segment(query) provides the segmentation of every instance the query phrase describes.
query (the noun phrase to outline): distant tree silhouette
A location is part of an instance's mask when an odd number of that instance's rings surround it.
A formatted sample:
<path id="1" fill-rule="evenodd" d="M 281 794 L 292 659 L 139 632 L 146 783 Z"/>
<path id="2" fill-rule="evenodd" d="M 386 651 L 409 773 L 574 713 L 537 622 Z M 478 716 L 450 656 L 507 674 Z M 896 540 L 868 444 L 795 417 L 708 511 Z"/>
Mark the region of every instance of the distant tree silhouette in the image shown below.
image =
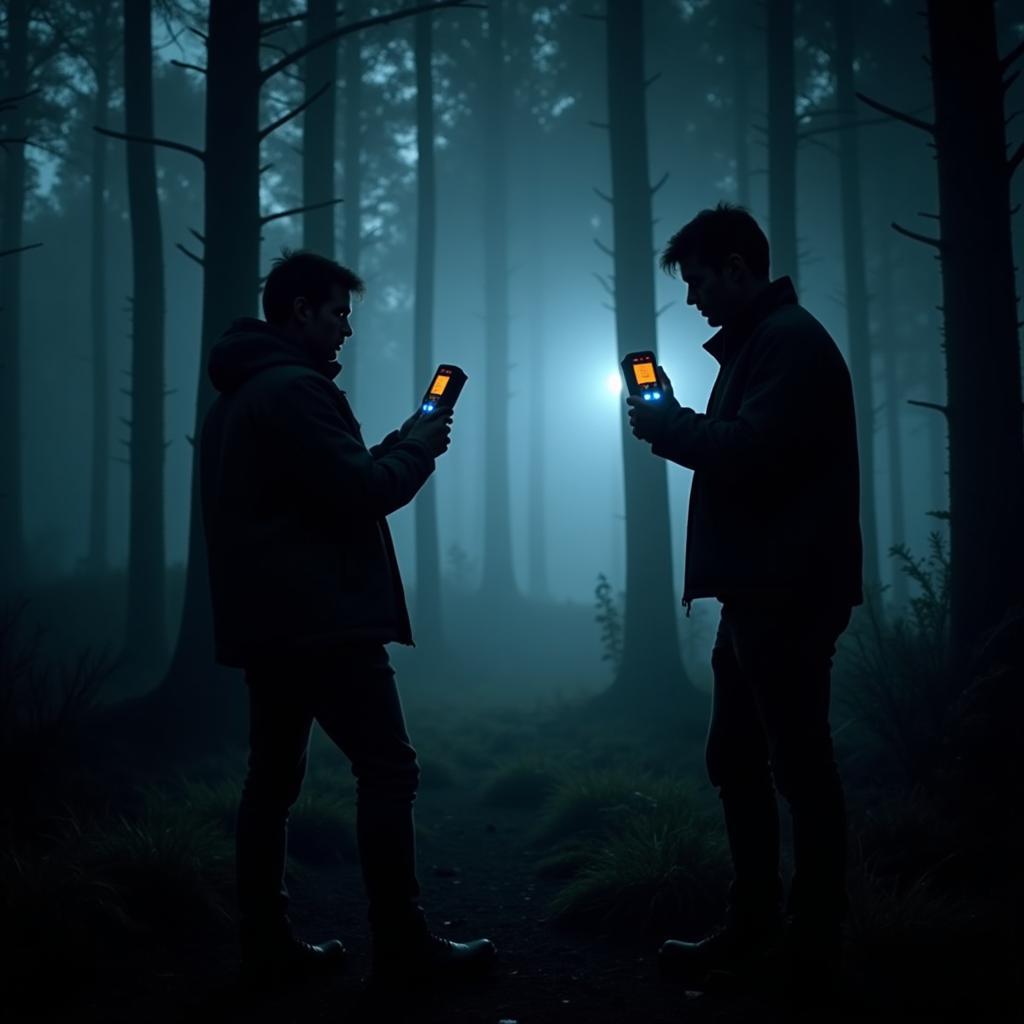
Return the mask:
<path id="1" fill-rule="evenodd" d="M 962 678 L 985 631 L 993 627 L 1011 604 L 1024 601 L 1024 444 L 1022 438 L 1021 372 L 1010 218 L 1010 178 L 1024 159 L 1024 143 L 1008 157 L 1003 95 L 1015 76 L 1011 67 L 1024 53 L 1024 43 L 1002 58 L 998 53 L 994 9 L 991 0 L 964 6 L 929 0 L 927 9 L 935 119 L 930 123 L 858 93 L 867 104 L 925 132 L 933 143 L 937 161 L 939 193 L 938 236 L 927 236 L 893 225 L 901 233 L 935 248 L 941 263 L 948 401 L 918 403 L 943 413 L 949 433 L 950 599 L 952 667 Z"/>

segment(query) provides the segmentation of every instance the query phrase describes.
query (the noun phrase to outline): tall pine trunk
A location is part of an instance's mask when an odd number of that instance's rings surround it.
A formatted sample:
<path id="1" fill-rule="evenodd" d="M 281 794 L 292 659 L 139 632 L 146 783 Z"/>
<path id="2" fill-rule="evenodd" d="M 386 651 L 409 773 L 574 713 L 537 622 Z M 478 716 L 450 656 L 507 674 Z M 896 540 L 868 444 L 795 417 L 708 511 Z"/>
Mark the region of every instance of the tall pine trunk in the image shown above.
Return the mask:
<path id="1" fill-rule="evenodd" d="M 193 451 L 188 561 L 182 619 L 171 667 L 161 687 L 173 713 L 172 721 L 191 720 L 194 738 L 222 736 L 241 721 L 241 691 L 213 677 L 219 674 L 215 666 L 206 546 L 202 525 L 199 479 L 199 440 L 203 421 L 215 395 L 206 367 L 210 348 L 234 318 L 254 313 L 258 302 L 260 239 L 259 179 L 259 106 L 261 81 L 259 59 L 259 6 L 257 0 L 210 0 L 207 54 L 204 249 L 202 332 Z"/>
<path id="2" fill-rule="evenodd" d="M 854 120 L 855 100 L 854 69 L 855 45 L 855 12 L 848 0 L 836 0 L 834 11 L 836 22 L 836 79 L 838 108 L 845 113 L 838 134 L 847 334 L 850 367 L 855 401 L 860 467 L 860 516 L 864 550 L 864 576 L 867 587 L 877 586 L 880 580 L 875 469 L 875 427 L 871 345 L 864 250 L 859 136 Z"/>
<path id="3" fill-rule="evenodd" d="M 313 103 L 304 114 L 303 141 L 303 206 L 330 202 L 335 196 L 335 85 L 337 45 L 329 45 L 316 48 L 305 58 L 305 90 L 307 100 L 326 83 L 332 83 L 327 92 Z M 335 244 L 335 206 L 324 206 L 319 209 L 307 210 L 303 215 L 303 247 L 333 260 Z M 336 0 L 307 0 L 307 41 L 313 41 L 331 31 L 335 25 Z"/>
<path id="4" fill-rule="evenodd" d="M 160 215 L 154 147 L 141 143 L 128 143 L 125 150 L 132 244 L 132 370 L 130 456 L 130 523 L 128 566 L 128 590 L 124 650 L 128 660 L 149 666 L 162 664 L 167 649 L 164 481 L 165 457 L 164 401 L 165 397 L 164 345 L 165 301 L 162 228 Z M 144 137 L 153 136 L 153 61 L 151 0 L 138 0 L 125 5 L 124 30 L 125 132 Z"/>
<path id="5" fill-rule="evenodd" d="M 695 703 L 696 694 L 686 680 L 678 645 L 666 464 L 632 436 L 624 408 L 620 416 L 624 466 L 624 487 L 626 511 L 626 597 L 622 665 L 607 696 L 646 713 L 664 713 L 685 703 Z M 628 0 L 607 0 L 607 62 L 614 246 L 614 302 L 619 359 L 630 351 L 657 348 L 651 189 L 649 178 L 645 91 L 643 6 Z"/>
<path id="6" fill-rule="evenodd" d="M 27 583 L 22 496 L 21 389 L 20 335 L 21 331 L 21 253 L 15 253 L 5 258 L 0 276 L 0 597 L 9 598 Z M 11 143 L 0 155 L 3 162 L 2 193 L 0 197 L 0 252 L 22 248 L 26 172 L 25 146 Z M 6 74 L 2 95 L 9 97 L 23 97 L 28 91 L 28 0 L 9 0 L 7 5 Z M 7 116 L 6 133 L 14 138 L 24 137 L 28 129 L 23 100 Z"/>
<path id="7" fill-rule="evenodd" d="M 343 213 L 343 234 L 341 262 L 359 274 L 362 260 L 362 226 L 361 215 L 362 193 L 363 109 L 363 84 L 364 64 L 361 38 L 356 34 L 347 39 L 342 46 L 344 78 L 343 146 L 342 166 L 344 198 Z M 357 393 L 358 345 L 346 345 L 343 384 L 351 400 Z M 363 0 L 352 0 L 346 7 L 347 20 L 358 20 L 362 15 Z"/>
<path id="8" fill-rule="evenodd" d="M 903 544 L 907 542 L 904 492 L 903 419 L 900 409 L 902 393 L 902 353 L 900 343 L 901 333 L 893 300 L 892 238 L 890 230 L 882 230 L 879 243 L 878 288 L 878 307 L 881 323 L 888 326 L 883 333 L 881 350 L 884 379 L 885 426 L 888 468 L 889 514 L 891 544 Z M 895 609 L 905 609 L 908 597 L 907 577 L 896 565 L 893 575 L 892 592 Z"/>
<path id="9" fill-rule="evenodd" d="M 966 6 L 928 0 L 928 16 L 935 114 L 934 137 L 938 167 L 943 295 L 948 394 L 951 567 L 951 630 L 953 667 L 962 674 L 985 631 L 995 625 L 1009 605 L 1024 598 L 1024 552 L 1021 525 L 1024 520 L 1024 446 L 1022 440 L 1021 371 L 1011 233 L 1010 180 L 1015 165 L 1006 156 L 1003 68 L 998 54 L 994 7 L 991 0 Z"/>
<path id="10" fill-rule="evenodd" d="M 433 334 L 435 288 L 436 212 L 435 154 L 432 67 L 432 20 L 422 16 L 415 21 L 415 42 L 417 137 L 417 225 L 413 337 L 413 402 L 415 408 L 434 369 Z M 437 502 L 435 483 L 433 476 L 418 494 L 414 507 L 416 549 L 416 620 L 421 646 L 435 649 L 443 644 Z"/>
<path id="11" fill-rule="evenodd" d="M 485 339 L 486 364 L 485 401 L 484 559 L 482 589 L 491 598 L 499 601 L 511 599 L 516 594 L 511 541 L 509 463 L 509 379 L 507 157 L 507 88 L 504 61 L 504 26 L 505 0 L 494 0 L 488 5 L 481 133 L 482 142 Z"/>
<path id="12" fill-rule="evenodd" d="M 771 257 L 774 277 L 789 276 L 799 292 L 796 192 L 797 143 L 795 109 L 794 32 L 794 0 L 769 0 L 766 6 L 767 29 L 769 189 L 769 214 Z"/>
<path id="13" fill-rule="evenodd" d="M 750 0 L 733 0 L 732 46 L 733 50 L 733 94 L 735 170 L 737 202 L 746 209 L 750 209 L 750 161 L 749 157 L 750 105 L 748 84 L 750 69 L 747 19 L 752 15 Z"/>
<path id="14" fill-rule="evenodd" d="M 106 292 L 108 271 L 107 265 L 106 187 L 108 143 L 104 136 L 94 132 L 90 189 L 90 320 L 92 351 L 92 414 L 91 485 L 88 564 L 95 573 L 104 573 L 108 563 L 108 527 L 110 472 L 110 410 L 108 322 Z M 94 102 L 94 125 L 106 126 L 109 105 L 111 58 L 109 31 L 110 0 L 97 0 L 92 17 L 92 48 L 95 61 L 96 91 Z"/>

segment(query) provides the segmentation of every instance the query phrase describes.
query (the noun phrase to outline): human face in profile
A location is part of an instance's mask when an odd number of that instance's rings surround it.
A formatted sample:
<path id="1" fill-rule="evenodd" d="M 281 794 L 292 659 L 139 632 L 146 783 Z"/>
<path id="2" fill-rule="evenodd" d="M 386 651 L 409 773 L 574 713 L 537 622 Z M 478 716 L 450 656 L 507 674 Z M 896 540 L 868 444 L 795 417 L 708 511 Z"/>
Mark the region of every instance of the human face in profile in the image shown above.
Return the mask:
<path id="1" fill-rule="evenodd" d="M 682 280 L 687 290 L 687 304 L 696 306 L 698 311 L 707 320 L 709 327 L 725 327 L 744 304 L 747 297 L 740 280 L 745 270 L 741 257 L 731 255 L 725 267 L 718 269 L 697 260 L 685 261 L 680 266 Z M 740 266 L 734 265 L 733 260 L 739 260 Z"/>
<path id="2" fill-rule="evenodd" d="M 318 361 L 328 363 L 336 359 L 345 341 L 353 335 L 350 319 L 352 313 L 350 292 L 338 285 L 334 285 L 329 298 L 315 308 L 303 299 L 296 299 L 295 315 L 298 320 L 304 344 L 311 355 Z"/>

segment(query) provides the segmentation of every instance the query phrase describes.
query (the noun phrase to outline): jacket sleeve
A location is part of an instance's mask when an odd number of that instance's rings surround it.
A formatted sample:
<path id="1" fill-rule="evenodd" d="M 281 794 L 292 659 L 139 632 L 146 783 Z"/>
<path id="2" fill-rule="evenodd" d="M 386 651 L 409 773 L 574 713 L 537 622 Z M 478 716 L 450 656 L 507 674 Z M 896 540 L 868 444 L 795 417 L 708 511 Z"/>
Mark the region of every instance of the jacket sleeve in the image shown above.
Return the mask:
<path id="1" fill-rule="evenodd" d="M 330 383 L 309 374 L 292 379 L 282 388 L 271 414 L 271 428 L 282 446 L 289 473 L 307 494 L 338 516 L 381 518 L 404 506 L 411 500 L 433 472 L 435 460 L 427 448 L 415 438 L 397 441 L 375 456 L 347 426 L 330 391 Z"/>
<path id="2" fill-rule="evenodd" d="M 818 413 L 823 392 L 828 390 L 833 372 L 827 361 L 828 347 L 816 338 L 778 331 L 759 339 L 757 352 L 753 356 L 743 397 L 735 418 L 722 420 L 681 406 L 652 446 L 653 453 L 689 468 L 712 473 L 735 482 L 751 474 L 773 473 L 787 466 L 806 465 L 821 448 L 815 440 L 823 426 Z"/>
<path id="3" fill-rule="evenodd" d="M 389 452 L 397 442 L 402 439 L 398 430 L 390 432 L 382 439 L 380 443 L 369 448 L 370 453 L 374 459 L 378 459 Z"/>

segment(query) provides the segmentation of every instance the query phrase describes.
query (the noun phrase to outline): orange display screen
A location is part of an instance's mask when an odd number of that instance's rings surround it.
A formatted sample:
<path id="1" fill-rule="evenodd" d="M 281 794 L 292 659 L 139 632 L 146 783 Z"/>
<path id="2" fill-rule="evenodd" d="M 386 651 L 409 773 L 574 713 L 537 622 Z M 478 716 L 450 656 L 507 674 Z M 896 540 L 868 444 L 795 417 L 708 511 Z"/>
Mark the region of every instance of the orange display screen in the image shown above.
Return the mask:
<path id="1" fill-rule="evenodd" d="M 445 374 L 438 374 L 435 378 L 429 393 L 435 396 L 439 396 L 443 394 L 451 377 Z"/>
<path id="2" fill-rule="evenodd" d="M 650 362 L 635 363 L 633 368 L 636 381 L 639 385 L 656 383 L 656 374 L 654 364 Z"/>

